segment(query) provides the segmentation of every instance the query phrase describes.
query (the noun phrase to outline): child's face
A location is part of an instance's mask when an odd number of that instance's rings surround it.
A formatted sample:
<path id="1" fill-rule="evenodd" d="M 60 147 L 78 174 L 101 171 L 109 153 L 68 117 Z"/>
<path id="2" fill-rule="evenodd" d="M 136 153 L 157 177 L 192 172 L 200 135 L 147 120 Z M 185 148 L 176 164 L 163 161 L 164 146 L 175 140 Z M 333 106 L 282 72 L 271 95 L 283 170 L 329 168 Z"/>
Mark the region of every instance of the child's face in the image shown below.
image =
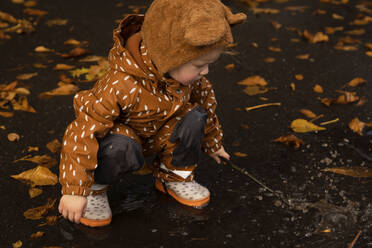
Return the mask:
<path id="1" fill-rule="evenodd" d="M 188 85 L 198 80 L 203 76 L 207 75 L 209 71 L 209 65 L 215 62 L 219 58 L 222 53 L 224 49 L 222 48 L 218 48 L 213 50 L 207 54 L 190 61 L 174 69 L 169 71 L 169 75 L 174 79 L 184 85 Z"/>

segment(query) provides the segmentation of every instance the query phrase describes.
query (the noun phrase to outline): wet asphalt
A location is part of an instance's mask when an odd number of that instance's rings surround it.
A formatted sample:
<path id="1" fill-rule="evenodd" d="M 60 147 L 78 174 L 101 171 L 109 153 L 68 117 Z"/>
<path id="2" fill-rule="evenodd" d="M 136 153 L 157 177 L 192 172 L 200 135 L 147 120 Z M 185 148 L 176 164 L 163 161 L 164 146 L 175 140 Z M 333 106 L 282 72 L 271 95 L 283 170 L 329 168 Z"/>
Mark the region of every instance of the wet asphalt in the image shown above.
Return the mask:
<path id="1" fill-rule="evenodd" d="M 106 56 L 112 44 L 112 30 L 131 5 L 144 6 L 139 10 L 143 13 L 151 1 L 104 1 L 40 0 L 35 8 L 48 11 L 48 15 L 42 17 L 33 34 L 13 35 L 11 40 L 0 40 L 0 84 L 9 84 L 18 74 L 38 72 L 38 76 L 23 82 L 32 91 L 28 101 L 36 110 L 37 114 L 18 111 L 12 118 L 0 118 L 0 124 L 5 126 L 7 130 L 0 130 L 0 197 L 0 247 L 12 247 L 12 243 L 21 240 L 24 247 L 164 247 L 347 247 L 361 231 L 354 247 L 372 247 L 372 233 L 371 178 L 354 178 L 320 171 L 326 167 L 347 166 L 363 166 L 371 169 L 372 163 L 349 146 L 351 145 L 367 155 L 372 156 L 372 137 L 357 135 L 348 128 L 348 124 L 355 116 L 366 122 L 372 122 L 372 58 L 365 55 L 364 43 L 372 42 L 372 24 L 359 27 L 348 25 L 360 12 L 355 6 L 362 2 L 356 1 L 339 5 L 317 1 L 295 0 L 281 3 L 273 1 L 259 4 L 263 8 L 273 8 L 281 11 L 277 14 L 253 14 L 244 1 L 224 1 L 234 12 L 241 11 L 248 14 L 247 22 L 233 29 L 237 45 L 232 49 L 240 54 L 224 55 L 212 68 L 208 77 L 214 85 L 219 106 L 217 111 L 224 129 L 224 142 L 226 151 L 246 153 L 246 157 L 232 156 L 233 163 L 245 169 L 292 204 L 288 207 L 282 200 L 230 166 L 217 165 L 210 157 L 202 156 L 196 175 L 196 180 L 211 190 L 211 201 L 208 207 L 198 210 L 182 206 L 154 189 L 152 176 L 128 175 L 109 192 L 113 216 L 112 225 L 94 229 L 70 223 L 61 217 L 55 226 L 39 226 L 44 220 L 27 220 L 22 216 L 25 210 L 45 204 L 48 198 L 59 199 L 60 186 L 43 187 L 43 194 L 31 200 L 28 194 L 28 186 L 9 177 L 35 166 L 28 162 L 12 162 L 28 153 L 22 151 L 29 146 L 38 146 L 41 150 L 32 154 L 57 156 L 50 153 L 44 145 L 56 138 L 61 140 L 67 124 L 73 119 L 72 96 L 58 96 L 45 101 L 36 97 L 39 93 L 55 88 L 58 81 L 58 73 L 50 69 L 34 69 L 32 63 L 68 63 L 82 66 L 75 59 L 65 60 L 54 54 L 40 55 L 32 50 L 41 45 L 65 52 L 69 49 L 62 43 L 69 38 L 88 41 L 92 54 Z M 324 114 L 321 122 L 339 118 L 338 122 L 326 126 L 328 130 L 315 133 L 295 134 L 306 143 L 297 150 L 271 141 L 279 136 L 293 134 L 289 127 L 291 120 L 304 117 L 298 110 L 303 108 L 309 109 L 318 114 Z M 329 36 L 330 42 L 311 44 L 286 27 L 295 27 L 302 31 L 307 29 L 312 33 L 323 31 L 325 26 L 344 26 L 346 30 L 365 28 L 366 34 L 354 37 L 361 40 L 358 50 L 347 52 L 334 49 L 337 39 L 346 36 L 342 31 Z M 363 77 L 368 83 L 353 90 L 370 100 L 365 105 L 358 107 L 353 104 L 326 107 L 318 100 L 321 96 L 334 97 L 338 95 L 335 91 L 355 77 Z M 271 90 L 262 95 L 248 96 L 243 92 L 244 86 L 235 83 L 251 75 L 259 75 L 266 79 Z M 22 7 L 6 0 L 0 2 L 0 10 L 10 13 L 18 18 L 24 16 Z M 56 18 L 68 19 L 68 25 L 59 27 L 48 27 L 44 21 Z M 269 102 L 280 102 L 282 106 L 273 106 L 246 112 L 243 108 Z M 9 142 L 6 135 L 11 132 L 17 132 L 22 138 L 17 142 Z M 312 91 L 314 84 L 321 84 L 325 91 L 322 96 Z M 303 12 L 284 10 L 288 6 L 308 6 Z M 41 239 L 31 240 L 30 235 L 38 231 L 46 232 Z M 309 53 L 312 60 L 298 60 L 295 55 Z M 282 53 L 276 53 L 268 50 L 268 46 L 281 47 Z M 276 21 L 284 25 L 279 29 L 275 29 L 270 21 Z M 332 19 L 332 12 L 344 16 L 343 20 Z M 313 15 L 316 9 L 326 10 L 326 15 Z M 93 83 L 80 83 L 80 89 L 89 88 Z M 263 62 L 266 57 L 273 57 L 277 60 L 272 63 Z M 235 63 L 235 68 L 228 72 L 224 66 Z M 302 74 L 304 78 L 301 82 L 294 78 L 295 74 Z M 291 90 L 290 82 L 295 82 L 296 90 Z M 47 215 L 58 215 L 56 208 Z M 291 38 L 300 38 L 298 43 L 291 42 Z M 371 1 L 364 1 L 368 5 L 372 10 Z M 59 173 L 55 166 L 51 171 Z M 264 102 L 260 97 L 269 99 Z"/>

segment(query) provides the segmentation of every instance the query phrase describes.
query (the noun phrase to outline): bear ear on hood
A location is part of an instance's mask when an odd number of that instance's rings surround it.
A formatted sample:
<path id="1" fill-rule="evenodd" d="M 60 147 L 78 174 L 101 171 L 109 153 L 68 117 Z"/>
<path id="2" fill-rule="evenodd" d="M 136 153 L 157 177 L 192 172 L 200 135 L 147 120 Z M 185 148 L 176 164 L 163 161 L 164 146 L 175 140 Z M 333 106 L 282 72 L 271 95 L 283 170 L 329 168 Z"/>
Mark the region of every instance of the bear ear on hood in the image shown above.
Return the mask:
<path id="1" fill-rule="evenodd" d="M 203 16 L 202 13 L 196 13 L 192 15 L 188 24 L 185 28 L 184 38 L 189 45 L 196 46 L 203 46 L 212 45 L 216 43 L 223 38 L 227 31 L 226 25 L 226 21 L 222 18 L 217 18 L 210 16 L 205 12 Z"/>
<path id="2" fill-rule="evenodd" d="M 245 21 L 247 17 L 246 14 L 242 13 L 233 14 L 231 10 L 226 6 L 223 4 L 222 4 L 225 10 L 225 12 L 226 18 L 229 24 L 232 25 L 239 24 Z"/>

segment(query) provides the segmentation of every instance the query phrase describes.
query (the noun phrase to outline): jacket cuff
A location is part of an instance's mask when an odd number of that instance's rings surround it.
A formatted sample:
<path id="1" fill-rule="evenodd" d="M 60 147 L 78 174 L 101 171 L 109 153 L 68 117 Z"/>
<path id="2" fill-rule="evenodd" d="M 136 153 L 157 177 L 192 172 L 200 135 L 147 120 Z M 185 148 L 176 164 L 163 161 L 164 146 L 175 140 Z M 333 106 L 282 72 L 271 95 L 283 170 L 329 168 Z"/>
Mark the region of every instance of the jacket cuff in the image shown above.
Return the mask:
<path id="1" fill-rule="evenodd" d="M 216 135 L 206 138 L 202 146 L 203 151 L 207 154 L 209 155 L 214 153 L 219 150 L 222 146 L 222 132 L 217 132 L 217 135 Z"/>
<path id="2" fill-rule="evenodd" d="M 87 196 L 91 194 L 91 189 L 90 191 L 89 187 L 83 186 L 75 186 L 71 185 L 67 186 L 65 185 L 63 186 L 62 187 L 62 194 L 65 195 L 70 195 L 83 196 Z"/>

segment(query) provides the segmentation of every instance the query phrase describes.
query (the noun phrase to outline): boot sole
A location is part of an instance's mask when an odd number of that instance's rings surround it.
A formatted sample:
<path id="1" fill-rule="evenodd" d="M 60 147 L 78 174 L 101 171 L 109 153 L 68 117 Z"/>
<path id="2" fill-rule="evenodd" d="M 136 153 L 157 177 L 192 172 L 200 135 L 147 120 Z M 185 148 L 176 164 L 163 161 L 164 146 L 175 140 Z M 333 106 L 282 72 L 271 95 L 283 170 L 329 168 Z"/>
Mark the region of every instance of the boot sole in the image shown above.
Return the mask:
<path id="1" fill-rule="evenodd" d="M 201 209 L 207 206 L 210 200 L 210 196 L 209 196 L 206 198 L 199 200 L 187 200 L 180 197 L 176 195 L 177 194 L 170 189 L 168 187 L 166 191 L 163 186 L 163 184 L 159 181 L 161 180 L 156 179 L 155 184 L 156 189 L 166 194 L 168 193 L 171 196 L 180 203 L 184 205 L 190 206 L 199 209 Z"/>
<path id="2" fill-rule="evenodd" d="M 107 219 L 99 220 L 95 220 L 87 219 L 82 217 L 80 220 L 81 224 L 92 227 L 98 227 L 105 226 L 110 224 L 112 219 L 111 217 Z"/>

